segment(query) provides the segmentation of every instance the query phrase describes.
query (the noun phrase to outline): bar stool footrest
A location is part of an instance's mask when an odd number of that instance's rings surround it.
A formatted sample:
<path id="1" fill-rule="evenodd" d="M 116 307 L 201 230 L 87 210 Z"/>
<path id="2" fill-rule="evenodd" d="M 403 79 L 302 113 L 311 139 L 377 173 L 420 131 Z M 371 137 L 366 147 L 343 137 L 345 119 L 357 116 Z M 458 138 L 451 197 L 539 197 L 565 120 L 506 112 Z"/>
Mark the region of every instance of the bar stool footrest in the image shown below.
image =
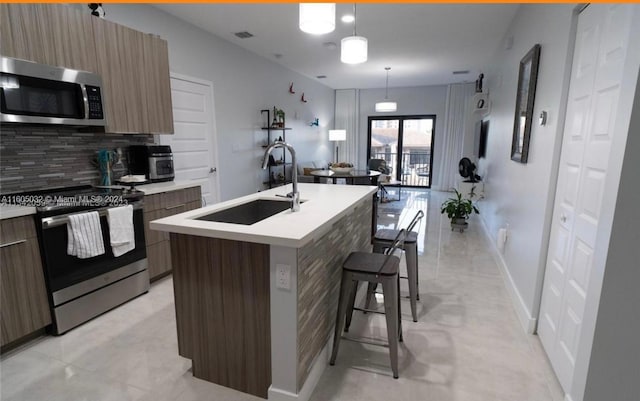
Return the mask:
<path id="1" fill-rule="evenodd" d="M 353 342 L 361 343 L 370 345 L 384 347 L 389 349 L 389 345 L 388 341 L 387 343 L 379 341 L 375 341 L 367 340 L 363 338 L 356 338 L 345 336 L 344 335 L 340 338 L 343 340 L 347 340 Z"/>
<path id="2" fill-rule="evenodd" d="M 353 310 L 356 310 L 361 311 L 367 313 L 375 313 L 384 315 L 386 313 L 376 310 L 370 309 L 357 307 L 353 307 Z"/>

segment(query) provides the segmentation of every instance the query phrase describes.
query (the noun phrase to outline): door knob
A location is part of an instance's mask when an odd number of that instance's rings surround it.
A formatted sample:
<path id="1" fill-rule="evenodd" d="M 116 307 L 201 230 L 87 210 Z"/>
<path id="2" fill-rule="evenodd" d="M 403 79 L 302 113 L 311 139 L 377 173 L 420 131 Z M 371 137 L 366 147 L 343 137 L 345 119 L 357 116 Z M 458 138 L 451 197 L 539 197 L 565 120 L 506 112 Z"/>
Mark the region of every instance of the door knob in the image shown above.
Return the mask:
<path id="1" fill-rule="evenodd" d="M 567 219 L 566 215 L 562 215 L 560 218 L 561 222 L 564 223 L 568 220 Z"/>
<path id="2" fill-rule="evenodd" d="M 212 169 L 211 167 L 209 173 L 212 173 L 217 172 L 217 168 L 216 167 L 212 167 Z"/>

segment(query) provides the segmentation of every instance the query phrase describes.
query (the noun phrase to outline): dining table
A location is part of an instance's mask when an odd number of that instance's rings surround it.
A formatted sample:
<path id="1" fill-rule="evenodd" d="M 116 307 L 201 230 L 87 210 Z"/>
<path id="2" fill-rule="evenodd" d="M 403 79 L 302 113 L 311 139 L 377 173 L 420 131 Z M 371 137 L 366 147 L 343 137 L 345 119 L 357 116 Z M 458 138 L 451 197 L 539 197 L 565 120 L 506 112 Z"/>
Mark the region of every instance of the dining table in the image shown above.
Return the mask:
<path id="1" fill-rule="evenodd" d="M 335 185 L 338 179 L 345 179 L 346 185 L 369 185 L 378 186 L 378 178 L 382 173 L 378 171 L 366 170 L 353 170 L 349 172 L 337 172 L 330 170 L 317 170 L 310 173 L 314 178 L 314 183 L 320 183 L 321 177 L 331 181 Z"/>

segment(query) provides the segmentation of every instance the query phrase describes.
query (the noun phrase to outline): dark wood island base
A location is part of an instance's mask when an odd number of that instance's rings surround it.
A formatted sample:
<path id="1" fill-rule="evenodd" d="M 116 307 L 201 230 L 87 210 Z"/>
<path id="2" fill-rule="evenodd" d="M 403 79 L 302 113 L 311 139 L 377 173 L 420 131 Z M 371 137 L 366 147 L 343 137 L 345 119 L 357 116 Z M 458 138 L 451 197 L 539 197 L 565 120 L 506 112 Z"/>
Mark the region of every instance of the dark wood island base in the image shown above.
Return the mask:
<path id="1" fill-rule="evenodd" d="M 279 199 L 281 188 L 271 190 L 215 205 L 152 221 L 150 227 L 170 234 L 179 355 L 192 360 L 192 372 L 195 377 L 273 401 L 308 401 L 328 362 L 340 286 L 342 264 L 351 251 L 370 251 L 372 230 L 375 226 L 375 207 L 377 186 L 360 186 L 300 184 L 305 201 L 299 212 L 284 211 L 249 226 L 200 220 L 213 212 L 258 199 Z"/>
<path id="2" fill-rule="evenodd" d="M 180 355 L 193 360 L 193 376 L 260 397 L 266 398 L 271 381 L 271 354 L 269 258 L 269 245 L 171 233 L 171 248 L 179 351 Z"/>

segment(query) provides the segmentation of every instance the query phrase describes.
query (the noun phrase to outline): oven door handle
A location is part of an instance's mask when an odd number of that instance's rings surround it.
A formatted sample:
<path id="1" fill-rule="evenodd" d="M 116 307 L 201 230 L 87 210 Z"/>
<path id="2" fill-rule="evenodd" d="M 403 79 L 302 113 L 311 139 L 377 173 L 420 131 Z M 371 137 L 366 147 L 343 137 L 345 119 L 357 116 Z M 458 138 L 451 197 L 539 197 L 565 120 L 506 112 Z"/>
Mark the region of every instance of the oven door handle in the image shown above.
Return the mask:
<path id="1" fill-rule="evenodd" d="M 79 214 L 77 213 L 71 213 L 57 216 L 42 218 L 41 222 L 43 229 L 46 229 L 67 224 L 69 221 L 69 216 L 72 214 Z M 98 209 L 88 211 L 97 211 L 101 217 L 108 215 L 106 211 L 112 207 L 105 207 Z M 138 210 L 143 208 L 143 202 L 137 202 L 132 204 L 134 210 Z"/>

